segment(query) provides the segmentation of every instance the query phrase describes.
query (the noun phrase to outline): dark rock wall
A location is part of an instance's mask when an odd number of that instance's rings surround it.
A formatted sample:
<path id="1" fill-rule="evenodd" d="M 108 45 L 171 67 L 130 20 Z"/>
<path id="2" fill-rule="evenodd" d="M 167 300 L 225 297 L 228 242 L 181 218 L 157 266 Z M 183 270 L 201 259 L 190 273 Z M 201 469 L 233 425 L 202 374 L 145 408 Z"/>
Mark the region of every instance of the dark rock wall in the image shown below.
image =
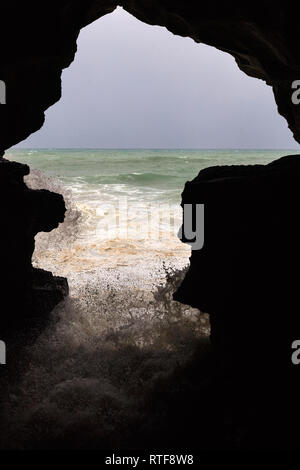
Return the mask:
<path id="1" fill-rule="evenodd" d="M 219 346 L 223 354 L 230 354 L 234 356 L 230 362 L 231 367 L 247 363 L 249 367 L 254 366 L 256 372 L 259 365 L 277 369 L 281 363 L 290 364 L 291 346 L 294 339 L 300 338 L 300 316 L 298 312 L 298 277 L 300 228 L 298 215 L 300 191 L 299 187 L 300 155 L 282 158 L 267 165 L 214 167 L 202 170 L 194 180 L 186 184 L 182 197 L 182 205 L 187 204 L 205 203 L 205 238 L 204 247 L 200 250 L 192 252 L 190 269 L 182 284 L 175 295 L 176 299 L 210 313 L 212 324 L 212 340 Z M 227 341 L 226 349 L 222 349 L 222 341 Z"/>
<path id="2" fill-rule="evenodd" d="M 0 177 L 1 221 L 0 243 L 1 257 L 0 277 L 1 295 L 0 329 L 2 341 L 11 331 L 31 326 L 34 319 L 39 322 L 44 321 L 53 308 L 68 292 L 67 280 L 53 277 L 51 273 L 32 267 L 31 260 L 34 249 L 34 237 L 40 231 L 50 231 L 58 226 L 64 220 L 65 206 L 62 196 L 45 190 L 31 190 L 25 184 L 22 178 L 29 173 L 29 166 L 2 159 L 0 163 Z"/>
<path id="3" fill-rule="evenodd" d="M 299 267 L 300 258 L 299 189 L 300 155 L 284 157 L 267 165 L 213 167 L 202 170 L 194 180 L 186 184 L 182 196 L 182 204 L 205 204 L 205 242 L 202 250 L 192 252 L 190 268 L 182 284 L 174 296 L 177 300 L 210 313 L 211 325 L 211 341 L 221 382 L 219 392 L 229 394 L 230 400 L 234 397 L 231 411 L 234 433 L 238 434 L 238 421 L 245 431 L 241 446 L 265 448 L 299 448 L 299 435 L 297 424 L 300 418 L 298 395 L 300 380 L 298 367 L 291 361 L 293 341 L 300 338 L 299 285 Z"/>

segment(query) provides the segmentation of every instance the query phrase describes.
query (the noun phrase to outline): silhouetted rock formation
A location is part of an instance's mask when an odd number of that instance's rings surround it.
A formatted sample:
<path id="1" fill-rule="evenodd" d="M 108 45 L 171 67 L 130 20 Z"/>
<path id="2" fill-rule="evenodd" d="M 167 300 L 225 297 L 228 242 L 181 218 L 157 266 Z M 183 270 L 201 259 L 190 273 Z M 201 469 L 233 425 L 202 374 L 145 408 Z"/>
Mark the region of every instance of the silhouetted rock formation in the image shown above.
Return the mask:
<path id="1" fill-rule="evenodd" d="M 29 173 L 29 166 L 0 159 L 0 197 L 2 202 L 1 207 L 1 230 L 0 235 L 1 257 L 1 304 L 0 323 L 1 339 L 5 339 L 5 337 L 11 330 L 26 326 L 30 327 L 35 317 L 35 323 L 44 321 L 53 308 L 69 292 L 66 279 L 53 277 L 51 273 L 32 267 L 31 260 L 34 249 L 34 237 L 40 231 L 50 231 L 64 221 L 65 207 L 62 196 L 45 190 L 31 190 L 24 184 L 23 177 Z"/>
<path id="2" fill-rule="evenodd" d="M 213 326 L 213 339 L 218 346 L 225 340 L 227 353 L 232 349 L 232 361 L 245 364 L 248 357 L 250 365 L 257 354 L 263 363 L 263 350 L 266 355 L 265 361 L 270 360 L 267 335 L 281 339 L 272 352 L 272 362 L 285 361 L 290 364 L 290 348 L 292 341 L 300 335 L 300 317 L 295 311 L 298 301 L 298 281 L 297 274 L 300 258 L 298 246 L 300 235 L 298 216 L 300 155 L 296 155 L 282 158 L 267 165 L 213 167 L 202 170 L 194 180 L 186 184 L 182 197 L 182 204 L 205 203 L 205 242 L 202 250 L 192 252 L 190 269 L 176 295 L 176 299 L 210 313 Z M 252 344 L 254 315 L 259 323 L 255 328 L 255 349 Z M 237 355 L 236 350 L 242 351 Z M 247 339 L 251 342 L 246 344 Z"/>
<path id="3" fill-rule="evenodd" d="M 210 313 L 211 325 L 211 340 L 219 371 L 224 378 L 224 384 L 234 393 L 237 388 L 241 392 L 232 408 L 239 406 L 257 421 L 249 426 L 249 418 L 242 423 L 246 430 L 246 437 L 252 445 L 262 447 L 295 445 L 299 435 L 292 423 L 298 423 L 300 412 L 297 402 L 297 392 L 299 385 L 299 370 L 291 361 L 293 341 L 300 338 L 300 317 L 298 309 L 299 283 L 298 274 L 300 259 L 299 242 L 300 238 L 299 209 L 299 189 L 300 155 L 284 157 L 267 165 L 213 167 L 202 170 L 194 180 L 187 183 L 182 195 L 182 204 L 205 203 L 205 242 L 202 250 L 192 251 L 190 268 L 182 284 L 174 296 L 177 300 Z"/>

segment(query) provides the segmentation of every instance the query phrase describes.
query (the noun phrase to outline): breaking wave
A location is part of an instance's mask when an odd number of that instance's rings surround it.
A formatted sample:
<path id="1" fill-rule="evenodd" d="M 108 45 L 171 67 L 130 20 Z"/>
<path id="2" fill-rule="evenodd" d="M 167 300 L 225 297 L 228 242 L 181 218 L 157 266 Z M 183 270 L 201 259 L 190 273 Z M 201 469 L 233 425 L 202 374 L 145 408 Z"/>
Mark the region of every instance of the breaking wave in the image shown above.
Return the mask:
<path id="1" fill-rule="evenodd" d="M 107 267 L 115 268 L 121 265 L 131 265 L 142 262 L 145 258 L 161 260 L 168 258 L 181 258 L 187 260 L 189 253 L 189 248 L 180 243 L 176 235 L 180 225 L 181 208 L 167 204 L 163 206 L 155 203 L 151 206 L 140 194 L 128 202 L 128 217 L 122 216 L 122 225 L 116 226 L 116 219 L 121 215 L 119 204 L 120 198 L 112 194 L 104 187 L 84 185 L 79 189 L 75 183 L 69 186 L 54 178 L 47 176 L 39 170 L 32 170 L 25 180 L 28 186 L 33 189 L 46 189 L 63 195 L 67 209 L 64 223 L 51 232 L 40 232 L 35 239 L 35 249 L 33 257 L 34 265 L 51 271 L 58 275 L 66 276 L 73 272 L 87 271 L 91 269 Z M 148 226 L 150 209 L 152 210 L 156 225 Z M 150 237 L 143 230 L 151 232 Z"/>
<path id="2" fill-rule="evenodd" d="M 200 339 L 206 337 L 209 332 L 208 316 L 172 300 L 172 293 L 184 275 L 185 270 L 175 270 L 166 266 L 147 276 L 142 271 L 125 268 L 116 272 L 91 272 L 84 275 L 71 277 L 69 281 L 72 287 L 72 295 L 54 310 L 50 326 L 24 354 L 27 369 L 9 393 L 5 408 L 7 419 L 1 417 L 6 433 L 2 433 L 3 447 L 27 449 L 34 448 L 118 448 L 126 446 L 125 436 L 130 436 L 135 443 L 139 433 L 135 427 L 152 421 L 152 412 L 147 403 L 155 390 L 159 390 L 162 379 L 167 381 L 178 367 L 183 367 L 192 356 Z M 155 287 L 159 273 L 161 278 L 168 277 L 159 286 Z M 135 284 L 131 285 L 134 273 Z"/>
<path id="3" fill-rule="evenodd" d="M 151 172 L 144 173 L 134 172 L 132 173 L 109 174 L 103 175 L 97 175 L 86 177 L 86 181 L 93 184 L 121 184 L 125 183 L 134 185 L 135 186 L 143 186 L 143 187 L 148 185 L 152 187 L 160 186 L 164 187 L 172 182 L 174 187 L 178 188 L 178 182 L 181 182 L 181 178 L 182 177 L 168 174 L 156 173 L 149 173 Z"/>
<path id="4" fill-rule="evenodd" d="M 51 177 L 47 176 L 40 171 L 35 169 L 31 169 L 30 174 L 24 178 L 27 185 L 32 189 L 46 189 L 53 192 L 61 194 L 64 198 L 67 211 L 66 212 L 64 223 L 60 224 L 58 228 L 49 232 L 42 232 L 38 233 L 35 239 L 35 251 L 33 261 L 36 261 L 38 254 L 52 247 L 59 251 L 63 248 L 68 246 L 78 238 L 82 229 L 82 225 L 83 219 L 82 214 L 73 199 L 71 190 L 67 188 L 59 181 Z"/>

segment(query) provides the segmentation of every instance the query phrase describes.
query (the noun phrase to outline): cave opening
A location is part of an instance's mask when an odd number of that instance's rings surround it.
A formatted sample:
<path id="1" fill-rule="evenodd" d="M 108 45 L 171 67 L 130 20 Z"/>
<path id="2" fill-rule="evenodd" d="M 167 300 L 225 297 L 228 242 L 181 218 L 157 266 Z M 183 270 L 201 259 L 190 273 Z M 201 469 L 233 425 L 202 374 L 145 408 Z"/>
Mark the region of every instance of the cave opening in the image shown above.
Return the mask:
<path id="1" fill-rule="evenodd" d="M 27 182 L 35 189 L 47 187 L 64 195 L 69 207 L 64 225 L 49 234 L 38 233 L 34 259 L 37 265 L 64 277 L 74 271 L 129 264 L 134 265 L 144 257 L 172 259 L 175 251 L 185 264 L 191 251 L 176 239 L 181 222 L 180 195 L 186 181 L 193 179 L 202 168 L 222 164 L 245 164 L 266 163 L 290 151 L 281 148 L 297 149 L 283 119 L 276 113 L 271 89 L 262 82 L 248 77 L 239 71 L 232 57 L 208 46 L 172 34 L 163 27 L 146 25 L 119 7 L 112 13 L 101 18 L 83 29 L 79 36 L 75 61 L 62 75 L 63 96 L 61 100 L 47 111 L 44 127 L 11 150 L 9 158 L 29 164 L 32 170 Z M 261 103 L 260 111 L 257 110 L 257 101 Z M 122 218 L 122 207 L 127 216 Z"/>
<path id="2" fill-rule="evenodd" d="M 84 115 L 84 101 L 79 100 L 82 89 L 87 89 L 92 76 L 87 74 L 87 83 L 64 84 L 64 98 L 70 89 L 72 97 L 69 111 L 56 114 L 57 108 L 63 109 L 65 99 L 49 110 L 45 126 L 27 141 L 11 151 L 9 158 L 31 164 L 32 172 L 25 180 L 32 189 L 47 188 L 64 195 L 68 208 L 66 220 L 58 230 L 37 235 L 34 265 L 68 277 L 72 295 L 56 308 L 52 317 L 56 319 L 39 338 L 30 354 L 30 367 L 20 380 L 22 395 L 14 394 L 13 401 L 18 417 L 18 428 L 14 437 L 17 442 L 26 427 L 31 429 L 28 446 L 41 441 L 47 444 L 59 441 L 61 434 L 72 443 L 84 428 L 83 446 L 95 445 L 111 440 L 118 442 L 120 424 L 131 421 L 134 407 L 154 388 L 163 387 L 162 382 L 168 383 L 170 373 L 187 361 L 199 345 L 206 349 L 209 330 L 208 317 L 195 310 L 172 301 L 172 293 L 180 280 L 190 252 L 176 240 L 175 229 L 167 240 L 121 239 L 111 235 L 109 228 L 120 222 L 124 191 L 137 211 L 130 214 L 138 227 L 144 227 L 149 217 L 146 205 L 153 205 L 155 214 L 162 199 L 166 199 L 165 207 L 174 212 L 168 214 L 162 228 L 169 230 L 170 221 L 181 217 L 179 206 L 181 191 L 186 180 L 195 176 L 201 168 L 221 164 L 266 163 L 288 152 L 279 147 L 292 145 L 271 104 L 271 90 L 268 96 L 271 112 L 265 115 L 263 106 L 258 113 L 256 103 L 262 100 L 265 85 L 247 77 L 242 80 L 255 84 L 255 99 L 250 101 L 251 91 L 242 85 L 238 87 L 230 74 L 226 77 L 227 65 L 214 70 L 209 89 L 197 97 L 203 104 L 206 93 L 209 97 L 200 113 L 199 106 L 195 106 L 195 95 L 190 96 L 188 106 L 182 100 L 171 102 L 177 97 L 186 96 L 186 80 L 175 83 L 164 109 L 172 109 L 173 115 L 157 111 L 158 102 L 162 100 L 160 93 L 150 96 L 147 111 L 150 115 L 145 123 L 145 105 L 141 97 L 149 92 L 143 79 L 131 87 L 137 96 L 132 107 L 132 94 L 126 99 L 126 89 L 113 89 L 118 107 L 109 113 L 113 97 L 102 87 L 105 93 L 93 92 Z M 86 134 L 88 139 L 80 149 L 62 148 L 65 136 L 78 147 L 79 130 L 91 117 L 91 108 L 95 96 L 107 99 L 100 141 L 95 140 L 94 147 L 108 147 L 99 151 L 87 147 L 92 135 Z M 232 134 L 255 144 L 248 144 L 250 149 L 237 149 L 236 140 L 228 140 L 230 117 L 228 105 L 233 88 L 238 99 L 232 107 L 239 113 Z M 99 242 L 97 229 L 100 218 L 112 216 L 106 223 L 108 238 Z M 154 146 L 150 140 L 126 140 L 125 137 L 148 136 L 149 129 L 157 122 Z M 180 72 L 174 68 L 171 74 L 162 73 L 166 87 L 161 89 L 162 96 L 171 91 L 170 80 Z M 138 110 L 134 125 L 121 133 L 122 127 L 128 121 L 128 110 Z M 180 50 L 178 41 L 174 50 L 167 49 L 165 58 L 180 53 L 180 57 L 190 59 L 184 48 Z M 216 150 L 209 148 L 197 150 L 201 143 L 214 142 L 216 135 L 223 135 Z M 255 134 L 245 110 L 253 104 L 257 126 Z M 194 123 L 202 112 L 206 121 L 194 128 L 186 122 L 186 116 L 192 114 Z M 103 140 L 109 133 L 113 136 L 117 134 L 122 137 L 117 148 L 112 149 L 112 140 Z M 113 122 L 120 108 L 123 113 L 119 128 L 108 126 L 109 121 Z M 268 130 L 274 146 L 275 133 L 277 150 L 268 151 L 268 140 L 263 140 Z M 41 423 L 46 421 L 54 423 L 44 436 Z M 193 70 L 191 74 L 200 85 L 201 72 Z M 98 21 L 109 21 L 123 12 L 119 11 Z M 122 82 L 122 68 L 115 73 L 116 82 Z M 140 72 L 142 62 L 136 59 L 135 75 Z M 83 32 L 94 31 L 99 25 L 93 24 Z M 180 150 L 174 136 L 185 142 Z M 195 84 L 191 76 L 186 77 L 191 89 Z M 167 129 L 166 122 L 172 120 L 175 127 Z M 94 165 L 101 155 L 100 169 Z M 162 160 L 166 172 L 161 179 Z M 174 257 L 183 259 L 176 264 L 172 263 Z M 68 129 L 72 113 L 76 118 Z M 168 284 L 158 285 L 166 276 Z M 172 38 L 183 43 L 190 39 Z M 71 73 L 76 61 L 64 74 Z M 46 142 L 43 146 L 52 148 L 41 150 L 41 142 Z M 44 399 L 36 405 L 36 396 Z M 118 45 L 125 41 L 121 34 Z M 125 102 L 119 107 L 121 95 Z M 220 58 L 226 55 L 214 51 Z M 133 76 L 129 76 L 127 86 L 132 80 Z M 110 204 L 113 197 L 117 204 Z M 107 77 L 113 86 L 112 77 Z M 94 106 L 101 110 L 100 103 Z M 94 76 L 94 83 L 100 79 Z M 99 209 L 99 195 L 102 199 Z M 149 49 L 154 45 L 150 40 Z M 258 146 L 264 150 L 254 150 Z"/>

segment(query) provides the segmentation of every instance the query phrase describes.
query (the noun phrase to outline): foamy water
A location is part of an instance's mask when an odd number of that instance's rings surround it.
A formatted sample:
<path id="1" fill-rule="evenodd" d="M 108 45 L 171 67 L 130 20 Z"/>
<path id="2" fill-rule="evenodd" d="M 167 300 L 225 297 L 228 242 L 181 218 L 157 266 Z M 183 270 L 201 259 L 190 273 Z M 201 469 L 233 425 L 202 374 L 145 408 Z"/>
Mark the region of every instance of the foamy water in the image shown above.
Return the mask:
<path id="1" fill-rule="evenodd" d="M 73 272 L 79 272 L 97 268 L 115 268 L 119 266 L 135 265 L 153 259 L 162 260 L 172 258 L 186 260 L 191 251 L 178 240 L 177 235 L 181 222 L 182 212 L 179 206 L 167 204 L 154 204 L 149 202 L 129 199 L 125 196 L 118 198 L 113 194 L 110 202 L 97 190 L 93 191 L 88 187 L 75 191 L 73 187 L 67 186 L 51 177 L 46 176 L 38 170 L 32 170 L 29 176 L 24 179 L 30 188 L 37 189 L 45 188 L 63 194 L 67 208 L 65 222 L 59 228 L 49 233 L 41 233 L 36 236 L 36 246 L 33 259 L 36 266 L 51 270 L 59 275 L 67 275 Z"/>
<path id="2" fill-rule="evenodd" d="M 46 188 L 63 194 L 68 210 L 64 224 L 50 234 L 39 234 L 36 238 L 36 247 L 34 258 L 36 265 L 63 275 L 98 268 L 113 268 L 147 262 L 154 259 L 160 261 L 173 259 L 175 265 L 179 259 L 187 264 L 191 249 L 179 241 L 177 235 L 182 219 L 182 210 L 180 206 L 180 195 L 186 181 L 194 178 L 201 169 L 210 165 L 241 163 L 266 163 L 287 153 L 283 151 L 267 151 L 161 150 L 13 150 L 9 158 L 29 164 L 31 168 L 31 174 L 25 180 L 31 188 Z"/>

